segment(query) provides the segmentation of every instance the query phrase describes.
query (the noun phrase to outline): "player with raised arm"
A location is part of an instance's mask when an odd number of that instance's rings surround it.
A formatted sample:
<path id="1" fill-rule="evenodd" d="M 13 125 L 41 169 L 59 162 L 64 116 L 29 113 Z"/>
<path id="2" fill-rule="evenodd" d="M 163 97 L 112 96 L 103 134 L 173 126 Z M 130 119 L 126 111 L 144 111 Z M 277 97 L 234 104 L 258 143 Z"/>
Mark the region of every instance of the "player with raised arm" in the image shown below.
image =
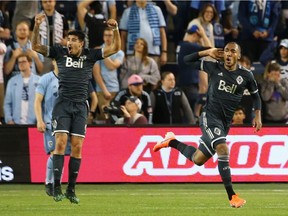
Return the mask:
<path id="1" fill-rule="evenodd" d="M 229 162 L 229 150 L 226 141 L 226 137 L 229 131 L 234 112 L 238 106 L 243 95 L 244 90 L 248 89 L 252 97 L 255 111 L 255 117 L 253 120 L 253 126 L 256 132 L 260 130 L 262 126 L 261 117 L 261 102 L 256 81 L 251 71 L 247 70 L 237 63 L 241 56 L 241 51 L 239 45 L 234 42 L 230 42 L 225 46 L 224 51 L 216 48 L 212 48 L 188 55 L 183 58 L 185 62 L 191 64 L 192 68 L 205 71 L 208 75 L 209 85 L 208 83 L 207 101 L 202 111 L 199 124 L 202 132 L 198 149 L 192 146 L 187 145 L 177 140 L 173 132 L 168 132 L 163 141 L 159 142 L 154 146 L 153 151 L 155 152 L 165 147 L 172 147 L 179 151 L 189 160 L 200 166 L 202 165 L 216 153 L 218 156 L 218 169 L 227 193 L 230 205 L 236 208 L 242 207 L 247 202 L 238 196 L 233 190 Z M 209 56 L 217 60 L 224 60 L 224 62 L 218 61 L 215 62 L 200 60 L 200 58 Z"/>
<path id="2" fill-rule="evenodd" d="M 59 72 L 58 74 L 59 82 L 58 98 L 56 100 L 52 115 L 52 129 L 56 139 L 56 145 L 53 157 L 54 185 L 54 201 L 62 201 L 65 197 L 69 199 L 71 203 L 80 203 L 75 193 L 75 187 L 82 156 L 82 147 L 86 131 L 86 125 L 89 109 L 87 100 L 88 96 L 88 87 L 89 81 L 92 77 L 92 69 L 95 62 L 111 55 L 117 52 L 121 49 L 121 41 L 118 29 L 118 25 L 116 21 L 112 19 L 107 21 L 107 25 L 113 28 L 114 39 L 111 45 L 101 49 L 84 49 L 84 43 L 85 35 L 82 31 L 73 30 L 68 33 L 67 46 L 63 48 L 61 45 L 47 46 L 40 44 L 39 35 L 39 27 L 41 23 L 45 18 L 45 14 L 37 14 L 35 17 L 35 23 L 32 35 L 32 49 L 46 56 L 56 60 Z M 62 192 L 60 180 L 64 163 L 64 154 L 67 143 L 68 136 L 71 136 L 71 153 L 69 163 L 69 173 L 68 186 L 65 195 Z"/>

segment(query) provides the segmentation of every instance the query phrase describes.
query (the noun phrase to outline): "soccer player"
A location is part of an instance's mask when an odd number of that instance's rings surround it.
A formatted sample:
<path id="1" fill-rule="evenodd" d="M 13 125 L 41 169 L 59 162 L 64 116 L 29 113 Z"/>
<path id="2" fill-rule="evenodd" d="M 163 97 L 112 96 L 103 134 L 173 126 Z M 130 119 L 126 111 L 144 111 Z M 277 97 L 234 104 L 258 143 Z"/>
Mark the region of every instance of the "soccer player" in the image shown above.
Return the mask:
<path id="1" fill-rule="evenodd" d="M 51 124 L 52 116 L 52 112 L 56 99 L 58 95 L 58 80 L 53 71 L 45 74 L 39 79 L 38 84 L 36 88 L 36 92 L 34 104 L 34 109 L 37 121 L 37 130 L 42 133 L 44 133 L 44 147 L 47 155 L 49 155 L 46 166 L 46 170 L 45 189 L 48 196 L 53 196 L 54 191 L 53 190 L 53 184 L 54 180 L 53 171 L 53 155 L 55 148 L 55 138 L 52 134 L 52 128 Z M 71 147 L 70 143 L 66 146 L 65 155 L 69 155 L 71 152 Z"/>
<path id="2" fill-rule="evenodd" d="M 253 76 L 252 72 L 240 66 L 238 62 L 241 56 L 241 51 L 239 45 L 234 42 L 230 42 L 225 46 L 224 51 L 214 48 L 205 50 L 185 56 L 185 62 L 190 63 L 192 68 L 207 72 L 209 80 L 207 96 L 207 100 L 200 117 L 200 126 L 202 133 L 198 149 L 192 146 L 189 146 L 177 140 L 173 132 L 168 132 L 162 142 L 158 142 L 153 149 L 154 153 L 164 147 L 172 147 L 179 151 L 189 160 L 200 166 L 204 164 L 208 160 L 217 152 L 218 158 L 218 169 L 229 198 L 230 206 L 238 208 L 244 205 L 246 201 L 238 196 L 233 190 L 229 162 L 229 151 L 226 142 L 226 136 L 228 133 L 234 112 L 238 105 L 243 95 L 243 91 L 247 88 L 251 94 L 255 110 L 255 117 L 253 120 L 253 126 L 256 132 L 260 130 L 262 126 L 261 117 L 261 102 L 256 82 Z M 214 62 L 202 60 L 199 58 L 209 56 L 217 60 L 224 59 L 224 63 L 219 61 Z"/>
<path id="3" fill-rule="evenodd" d="M 75 187 L 82 156 L 82 147 L 86 131 L 86 125 L 89 108 L 87 103 L 88 93 L 88 87 L 89 81 L 92 77 L 92 68 L 95 62 L 111 55 L 117 52 L 121 49 L 121 41 L 117 22 L 111 18 L 107 22 L 108 27 L 114 27 L 113 33 L 114 39 L 111 45 L 101 49 L 85 49 L 84 46 L 85 33 L 75 30 L 68 32 L 67 47 L 63 47 L 59 45 L 51 46 L 46 46 L 39 43 L 39 27 L 45 17 L 44 13 L 35 15 L 35 23 L 32 35 L 32 48 L 45 56 L 55 59 L 59 70 L 58 76 L 59 80 L 59 84 L 58 97 L 53 108 L 52 119 L 52 129 L 55 136 L 56 142 L 55 152 L 53 156 L 54 186 L 54 201 L 62 201 L 65 197 L 69 199 L 71 203 L 79 204 L 79 199 L 75 193 Z M 68 186 L 65 195 L 62 192 L 60 180 L 64 163 L 64 152 L 67 144 L 68 134 L 71 138 L 71 153 L 69 163 L 69 169 Z"/>

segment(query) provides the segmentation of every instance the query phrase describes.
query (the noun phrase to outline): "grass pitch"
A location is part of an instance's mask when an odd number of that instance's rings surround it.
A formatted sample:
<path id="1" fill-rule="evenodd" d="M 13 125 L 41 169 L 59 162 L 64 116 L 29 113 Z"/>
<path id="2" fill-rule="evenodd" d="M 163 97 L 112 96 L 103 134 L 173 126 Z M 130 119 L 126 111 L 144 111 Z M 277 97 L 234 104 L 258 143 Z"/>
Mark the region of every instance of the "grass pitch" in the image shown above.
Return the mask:
<path id="1" fill-rule="evenodd" d="M 226 193 L 222 184 L 78 184 L 76 190 L 77 195 L 80 199 L 80 205 L 71 204 L 67 199 L 57 203 L 50 197 L 45 194 L 44 185 L 26 184 L 0 184 L 0 216 L 92 216 L 96 215 L 107 216 L 139 216 L 137 215 L 146 216 L 209 216 L 221 215 L 230 216 L 265 216 L 288 215 L 288 184 L 283 183 L 281 184 L 234 184 L 235 191 L 248 201 L 243 208 L 238 209 L 230 208 Z"/>

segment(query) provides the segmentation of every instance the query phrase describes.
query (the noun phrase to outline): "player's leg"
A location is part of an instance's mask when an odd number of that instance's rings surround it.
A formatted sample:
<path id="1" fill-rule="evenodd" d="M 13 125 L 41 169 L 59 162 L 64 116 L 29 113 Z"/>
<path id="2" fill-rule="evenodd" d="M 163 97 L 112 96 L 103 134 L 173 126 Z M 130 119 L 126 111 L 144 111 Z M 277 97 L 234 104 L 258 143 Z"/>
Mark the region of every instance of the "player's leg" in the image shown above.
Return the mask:
<path id="1" fill-rule="evenodd" d="M 53 109 L 52 118 L 52 129 L 53 133 L 51 134 L 55 136 L 55 149 L 53 157 L 53 163 L 54 185 L 54 195 L 53 197 L 55 201 L 62 201 L 65 197 L 62 192 L 61 187 L 61 179 L 63 171 L 65 150 L 67 145 L 68 135 L 70 131 L 71 123 L 71 114 L 73 106 L 71 102 L 62 100 L 59 98 L 56 102 Z"/>
<path id="2" fill-rule="evenodd" d="M 53 173 L 53 156 L 54 155 L 50 154 L 47 159 L 46 167 L 46 171 L 45 186 L 45 190 L 47 195 L 49 196 L 53 196 L 54 192 L 53 187 L 54 178 L 52 177 L 54 176 Z"/>
<path id="3" fill-rule="evenodd" d="M 55 152 L 53 156 L 53 165 L 54 185 L 54 195 L 53 197 L 56 202 L 63 200 L 65 197 L 62 192 L 61 185 L 61 180 L 63 171 L 64 161 L 64 154 L 67 143 L 68 135 L 67 133 L 59 133 L 59 132 L 55 134 L 56 142 Z"/>
<path id="4" fill-rule="evenodd" d="M 69 162 L 69 173 L 68 186 L 65 195 L 70 201 L 71 203 L 75 203 L 78 204 L 79 202 L 79 197 L 78 199 L 75 193 L 75 188 L 78 175 L 81 163 L 82 153 L 82 147 L 84 140 L 86 132 L 87 123 L 88 109 L 87 105 L 84 103 L 77 103 L 75 104 L 77 112 L 73 114 L 75 115 L 74 116 L 71 127 L 71 154 Z"/>
<path id="5" fill-rule="evenodd" d="M 197 165 L 202 165 L 212 156 L 208 157 L 196 148 L 194 146 L 188 145 L 176 139 L 174 133 L 172 132 L 168 132 L 165 137 L 163 141 L 159 142 L 154 146 L 153 150 L 154 152 L 158 151 L 162 148 L 169 147 L 171 147 L 177 150 L 183 154 L 187 159 L 193 162 Z"/>
<path id="6" fill-rule="evenodd" d="M 175 136 L 173 132 L 168 132 L 165 137 L 163 141 L 159 142 L 154 146 L 153 151 L 155 152 L 161 149 L 161 148 L 170 147 L 177 149 L 180 152 L 189 160 L 194 162 L 195 164 L 200 166 L 202 165 L 210 158 L 215 154 L 215 150 L 210 146 L 205 145 L 205 140 L 208 144 L 209 143 L 211 142 L 211 138 L 210 138 L 208 133 L 207 132 L 207 125 L 202 123 L 207 121 L 205 112 L 203 112 L 199 120 L 200 120 L 200 127 L 202 132 L 202 136 L 200 140 L 200 144 L 198 149 L 193 146 L 189 145 L 188 145 L 177 140 L 176 140 Z"/>
<path id="7" fill-rule="evenodd" d="M 217 155 L 218 155 L 218 170 L 227 193 L 229 201 L 231 206 L 234 207 L 238 208 L 243 206 L 246 202 L 245 200 L 238 197 L 234 191 L 232 186 L 232 182 L 230 169 L 229 160 L 229 150 L 225 140 L 219 140 L 219 143 L 215 143 Z"/>
<path id="8" fill-rule="evenodd" d="M 49 196 L 53 196 L 54 192 L 53 187 L 54 178 L 53 171 L 53 152 L 55 148 L 55 139 L 52 135 L 51 130 L 46 130 L 44 133 L 44 145 L 45 151 L 48 156 L 46 165 L 46 169 L 45 186 L 45 190 L 47 195 Z"/>
<path id="9" fill-rule="evenodd" d="M 69 171 L 68 184 L 65 195 L 70 201 L 71 203 L 75 203 L 77 204 L 79 203 L 79 199 L 77 197 L 75 193 L 75 187 L 79 171 L 81 163 L 82 153 L 82 147 L 84 139 L 83 137 L 75 136 L 71 136 L 71 154 L 68 167 Z"/>

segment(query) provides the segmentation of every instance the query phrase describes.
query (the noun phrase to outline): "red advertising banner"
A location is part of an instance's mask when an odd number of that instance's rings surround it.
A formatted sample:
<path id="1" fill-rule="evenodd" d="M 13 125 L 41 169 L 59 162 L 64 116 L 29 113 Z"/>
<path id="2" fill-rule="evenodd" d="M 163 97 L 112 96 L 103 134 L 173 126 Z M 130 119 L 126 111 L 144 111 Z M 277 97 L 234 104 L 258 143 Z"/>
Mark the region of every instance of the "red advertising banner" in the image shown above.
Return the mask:
<path id="1" fill-rule="evenodd" d="M 162 140 L 166 132 L 171 131 L 175 133 L 177 139 L 190 145 L 198 146 L 198 141 L 201 134 L 199 127 L 184 128 L 180 127 L 171 128 L 165 127 L 134 128 L 122 127 L 92 127 L 87 129 L 87 133 L 83 148 L 83 156 L 79 173 L 78 182 L 221 182 L 218 172 L 217 161 L 217 154 L 202 166 L 197 166 L 187 159 L 174 149 L 170 148 L 161 149 L 159 152 L 154 153 L 152 150 L 157 141 Z M 283 127 L 268 127 L 264 128 L 258 133 L 253 132 L 254 129 L 249 127 L 233 127 L 227 137 L 227 141 L 230 151 L 230 164 L 233 182 L 288 182 L 288 143 L 287 128 Z M 38 132 L 36 128 L 29 128 L 29 139 L 31 174 L 31 182 L 43 182 L 45 178 L 45 169 L 47 158 L 44 151 L 43 139 L 43 135 Z M 66 157 L 63 181 L 67 182 L 68 163 L 69 157 Z"/>

